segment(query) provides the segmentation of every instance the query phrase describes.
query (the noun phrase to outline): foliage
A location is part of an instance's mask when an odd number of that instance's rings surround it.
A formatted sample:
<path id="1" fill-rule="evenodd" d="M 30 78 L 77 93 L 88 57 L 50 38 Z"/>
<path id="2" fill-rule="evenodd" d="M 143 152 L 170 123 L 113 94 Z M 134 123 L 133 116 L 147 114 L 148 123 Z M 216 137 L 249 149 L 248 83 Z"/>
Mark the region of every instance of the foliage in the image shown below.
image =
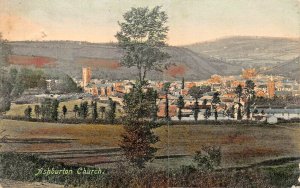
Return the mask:
<path id="1" fill-rule="evenodd" d="M 75 106 L 74 104 L 73 111 L 76 119 L 78 112 L 79 114 L 79 110 L 80 110 L 77 104 Z"/>
<path id="2" fill-rule="evenodd" d="M 250 117 L 250 113 L 251 113 L 250 109 L 253 104 L 254 104 L 255 96 L 255 89 L 254 91 L 255 86 L 254 82 L 251 80 L 247 80 L 246 82 L 245 91 L 245 95 L 247 99 L 245 109 L 248 120 Z"/>
<path id="3" fill-rule="evenodd" d="M 199 169 L 204 170 L 212 170 L 221 165 L 221 149 L 220 147 L 212 146 L 203 146 L 200 151 L 196 151 L 196 153 L 194 157 L 194 161 L 196 162 Z"/>
<path id="4" fill-rule="evenodd" d="M 112 125 L 115 121 L 116 115 L 116 102 L 114 101 L 110 98 L 109 99 L 109 109 L 106 115 L 107 117 L 108 123 L 109 121 Z"/>
<path id="5" fill-rule="evenodd" d="M 101 119 L 105 118 L 104 117 L 105 112 L 106 110 L 105 106 L 100 106 Z"/>
<path id="6" fill-rule="evenodd" d="M 93 100 L 91 104 L 92 108 L 92 118 L 94 122 L 98 117 L 97 102 L 98 101 L 93 102 Z"/>
<path id="7" fill-rule="evenodd" d="M 179 110 L 178 113 L 178 118 L 181 122 L 182 114 L 182 109 L 184 108 L 185 102 L 184 104 L 184 99 L 182 95 L 180 95 L 177 102 L 177 106 Z"/>
<path id="8" fill-rule="evenodd" d="M 64 118 L 65 118 L 66 115 L 68 111 L 67 107 L 64 105 L 63 104 L 62 110 Z"/>
<path id="9" fill-rule="evenodd" d="M 32 115 L 31 117 L 32 110 L 31 106 L 29 106 L 25 109 L 24 114 L 26 119 L 31 119 Z"/>
<path id="10" fill-rule="evenodd" d="M 37 169 L 53 169 L 66 169 L 76 171 L 81 166 L 69 165 L 40 158 L 34 155 L 15 153 L 0 153 L 0 163 L 2 167 L 0 175 L 0 179 L 10 179 L 19 181 L 40 182 L 46 182 L 59 184 L 67 186 L 82 187 L 106 187 L 110 188 L 117 187 L 289 187 L 297 182 L 298 172 L 297 174 L 298 165 L 280 167 L 280 169 L 268 169 L 248 168 L 240 169 L 236 168 L 232 169 L 224 169 L 212 171 L 204 171 L 196 169 L 192 166 L 184 166 L 179 169 L 171 169 L 168 176 L 167 171 L 151 168 L 138 169 L 124 165 L 120 165 L 114 169 L 102 169 L 104 174 L 94 175 L 86 175 L 74 173 L 72 174 L 55 174 L 46 176 L 34 175 L 37 173 Z M 84 167 L 88 170 L 97 169 L 92 167 Z"/>
<path id="11" fill-rule="evenodd" d="M 79 112 L 78 112 L 80 117 L 84 119 L 86 119 L 88 117 L 89 113 L 88 114 L 89 108 L 88 103 L 89 102 L 85 101 L 81 103 L 79 108 Z"/>
<path id="12" fill-rule="evenodd" d="M 0 68 L 1 68 L 8 65 L 9 63 L 8 59 L 10 54 L 11 54 L 12 50 L 11 52 L 11 47 L 8 42 L 9 41 L 2 38 L 2 33 L 0 33 Z"/>
<path id="13" fill-rule="evenodd" d="M 34 111 L 37 119 L 38 118 L 39 118 L 41 111 L 41 109 L 39 105 L 35 105 L 34 107 Z"/>
<path id="14" fill-rule="evenodd" d="M 59 81 L 55 89 L 59 90 L 61 92 L 65 93 L 80 92 L 80 90 L 77 86 L 77 85 L 74 81 L 69 75 L 66 74 L 62 76 L 59 79 Z"/>
<path id="15" fill-rule="evenodd" d="M 242 107 L 241 101 L 240 101 L 243 94 L 243 89 L 241 85 L 239 85 L 236 87 L 235 94 L 237 95 L 238 99 L 238 108 L 237 115 L 237 119 L 240 120 L 242 119 L 241 107 Z"/>
<path id="16" fill-rule="evenodd" d="M 45 99 L 41 104 L 41 113 L 43 121 L 45 119 L 50 119 L 51 115 L 51 99 Z"/>
<path id="17" fill-rule="evenodd" d="M 58 113 L 59 101 L 56 99 L 55 98 L 52 102 L 51 107 L 51 120 L 56 121 L 58 120 Z"/>
<path id="18" fill-rule="evenodd" d="M 165 118 L 168 122 L 170 120 L 169 111 L 169 98 L 168 100 L 169 89 L 171 84 L 170 82 L 166 82 L 166 84 L 165 82 L 163 86 L 163 90 L 165 93 Z"/>
<path id="19" fill-rule="evenodd" d="M 170 57 L 163 49 L 166 44 L 165 41 L 167 36 L 168 28 L 166 25 L 167 20 L 167 16 L 165 12 L 160 10 L 162 9 L 157 6 L 152 9 L 146 8 L 133 8 L 127 12 L 123 16 L 125 22 L 119 22 L 120 30 L 116 35 L 117 40 L 120 47 L 124 50 L 124 54 L 121 60 L 121 65 L 129 68 L 133 67 L 137 68 L 138 72 L 138 79 L 140 83 L 144 84 L 146 77 L 147 72 L 152 70 L 161 71 L 162 69 L 167 67 L 167 64 L 163 62 Z"/>
<path id="20" fill-rule="evenodd" d="M 152 129 L 158 127 L 158 124 L 150 117 L 153 112 L 153 108 L 157 108 L 154 101 L 156 101 L 157 95 L 151 88 L 145 92 L 141 86 L 142 85 L 135 85 L 132 91 L 124 96 L 124 115 L 123 119 L 125 132 L 122 135 L 122 141 L 120 146 L 123 150 L 126 157 L 131 163 L 140 168 L 144 167 L 146 162 L 150 160 L 154 157 L 154 153 L 158 150 L 152 145 L 158 141 L 158 137 L 153 133 Z"/>
<path id="21" fill-rule="evenodd" d="M 185 81 L 183 76 L 181 84 L 181 89 L 184 89 L 185 87 Z"/>
<path id="22" fill-rule="evenodd" d="M 9 79 L 9 76 L 6 70 L 2 69 L 0 69 L 0 112 L 5 112 L 9 110 L 10 108 L 11 102 L 11 96 L 10 94 L 12 89 L 12 85 Z"/>
<path id="23" fill-rule="evenodd" d="M 193 111 L 194 111 L 194 118 L 196 122 L 198 120 L 198 116 L 199 112 L 200 112 L 199 107 L 198 99 L 202 97 L 204 93 L 209 92 L 211 90 L 210 86 L 193 86 L 188 92 L 190 96 L 192 96 L 195 100 Z"/>
<path id="24" fill-rule="evenodd" d="M 213 95 L 212 102 L 211 103 L 214 109 L 215 119 L 216 121 L 218 116 L 217 108 L 217 104 L 220 104 L 221 102 L 219 95 L 220 97 L 220 93 L 219 92 L 215 92 Z"/>
<path id="25" fill-rule="evenodd" d="M 203 96 L 203 94 L 204 94 L 210 91 L 211 91 L 211 90 L 210 86 L 192 86 L 194 87 L 190 88 L 188 92 L 190 96 L 191 96 L 197 101 L 199 101 L 197 100 Z"/>
<path id="26" fill-rule="evenodd" d="M 18 97 L 27 89 L 33 88 L 37 88 L 45 90 L 47 86 L 46 79 L 46 78 L 43 71 L 39 70 L 27 69 L 28 68 L 23 68 L 19 70 L 15 76 L 15 81 L 13 87 L 12 96 L 14 97 Z M 10 73 L 13 74 L 15 74 L 15 72 Z"/>

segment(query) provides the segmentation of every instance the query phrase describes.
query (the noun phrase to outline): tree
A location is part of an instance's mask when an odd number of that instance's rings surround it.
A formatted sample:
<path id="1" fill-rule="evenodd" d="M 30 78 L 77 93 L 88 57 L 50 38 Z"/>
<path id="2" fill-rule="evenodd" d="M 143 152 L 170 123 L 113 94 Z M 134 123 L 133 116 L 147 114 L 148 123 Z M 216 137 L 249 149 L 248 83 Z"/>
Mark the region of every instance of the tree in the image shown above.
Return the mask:
<path id="1" fill-rule="evenodd" d="M 9 55 L 10 55 L 12 51 L 11 52 L 11 47 L 8 42 L 8 40 L 4 39 L 3 40 L 2 33 L 0 33 L 0 68 L 4 67 L 9 65 L 9 60 L 8 62 Z"/>
<path id="2" fill-rule="evenodd" d="M 32 110 L 31 106 L 28 106 L 24 111 L 25 118 L 27 119 L 31 119 L 31 116 Z"/>
<path id="3" fill-rule="evenodd" d="M 180 95 L 177 102 L 178 112 L 178 118 L 181 122 L 182 116 L 182 109 L 184 108 L 185 102 L 184 104 L 184 99 L 182 95 Z"/>
<path id="4" fill-rule="evenodd" d="M 34 111 L 37 119 L 38 118 L 39 118 L 41 111 L 41 107 L 39 105 L 35 105 L 34 107 Z"/>
<path id="5" fill-rule="evenodd" d="M 114 101 L 110 98 L 109 99 L 109 111 L 107 113 L 107 118 L 109 123 L 113 124 L 115 122 L 116 112 L 116 102 Z"/>
<path id="6" fill-rule="evenodd" d="M 10 109 L 12 97 L 11 96 L 11 92 L 13 88 L 13 83 L 4 67 L 6 67 L 8 64 L 9 66 L 8 60 L 9 56 L 11 53 L 11 48 L 9 44 L 8 45 L 8 41 L 2 38 L 2 33 L 0 33 L 0 113 L 8 111 Z"/>
<path id="7" fill-rule="evenodd" d="M 241 110 L 242 105 L 240 101 L 241 101 L 241 98 L 243 94 L 243 89 L 241 85 L 238 85 L 236 88 L 235 92 L 238 98 L 238 108 L 237 115 L 237 119 L 240 120 L 242 119 L 242 115 Z"/>
<path id="8" fill-rule="evenodd" d="M 121 65 L 127 67 L 135 67 L 138 71 L 138 78 L 133 90 L 124 96 L 124 124 L 125 132 L 122 136 L 122 142 L 120 146 L 123 150 L 127 159 L 134 164 L 141 168 L 143 167 L 146 162 L 153 158 L 156 148 L 150 146 L 158 141 L 158 137 L 154 135 L 152 129 L 156 127 L 156 121 L 151 120 L 154 112 L 157 107 L 154 108 L 154 98 L 156 101 L 156 95 L 150 95 L 144 92 L 145 87 L 148 84 L 146 80 L 147 74 L 150 70 L 161 71 L 170 65 L 164 61 L 169 58 L 169 54 L 164 51 L 166 45 L 165 41 L 167 36 L 168 27 L 166 26 L 167 16 L 165 12 L 160 10 L 160 7 L 154 7 L 153 9 L 143 8 L 133 8 L 123 15 L 124 22 L 119 22 L 121 30 L 116 34 L 119 46 L 123 49 L 124 54 L 121 60 Z"/>
<path id="9" fill-rule="evenodd" d="M 183 76 L 182 78 L 181 89 L 184 89 L 185 87 L 185 81 Z"/>
<path id="10" fill-rule="evenodd" d="M 105 118 L 104 117 L 104 115 L 106 110 L 107 109 L 103 106 L 100 107 L 101 119 Z"/>
<path id="11" fill-rule="evenodd" d="M 11 96 L 10 94 L 13 86 L 9 80 L 9 78 L 8 74 L 6 70 L 0 69 L 0 112 L 5 112 L 9 110 L 10 109 L 11 101 Z"/>
<path id="12" fill-rule="evenodd" d="M 54 99 L 51 104 L 51 120 L 56 121 L 58 120 L 58 113 L 59 101 L 56 99 Z"/>
<path id="13" fill-rule="evenodd" d="M 145 163 L 153 158 L 157 148 L 152 146 L 160 139 L 153 133 L 152 129 L 159 127 L 157 121 L 151 121 L 151 114 L 153 113 L 153 109 L 152 105 L 156 99 L 151 96 L 142 90 L 140 86 L 134 86 L 133 90 L 129 93 L 124 96 L 124 115 L 123 120 L 125 132 L 122 135 L 122 141 L 120 145 L 124 152 L 127 159 L 133 164 L 140 168 L 144 167 Z"/>
<path id="14" fill-rule="evenodd" d="M 234 120 L 235 116 L 235 109 L 234 105 L 232 105 L 231 110 L 231 118 L 233 118 Z"/>
<path id="15" fill-rule="evenodd" d="M 48 119 L 48 120 L 51 119 L 52 107 L 52 100 L 50 99 L 45 99 L 41 104 L 41 112 L 42 118 L 43 120 Z"/>
<path id="16" fill-rule="evenodd" d="M 205 171 L 209 171 L 215 169 L 215 168 L 220 166 L 221 162 L 222 155 L 221 152 L 221 148 L 216 146 L 203 146 L 200 151 L 196 151 L 196 153 L 194 157 L 194 162 L 196 162 L 199 169 Z"/>
<path id="17" fill-rule="evenodd" d="M 164 83 L 163 89 L 165 93 L 165 118 L 168 122 L 170 120 L 169 111 L 169 101 L 168 97 L 170 85 L 172 83 L 168 82 L 165 82 L 167 83 Z"/>
<path id="18" fill-rule="evenodd" d="M 147 96 L 144 96 L 150 100 L 148 101 L 152 101 L 151 102 L 149 105 L 151 106 L 149 106 L 151 109 L 151 121 L 155 121 L 157 120 L 157 116 L 158 108 L 156 102 L 156 101 L 158 97 L 157 91 L 151 88 L 148 88 L 145 95 Z"/>
<path id="19" fill-rule="evenodd" d="M 133 8 L 127 12 L 123 16 L 125 22 L 119 22 L 120 30 L 116 35 L 117 40 L 120 47 L 124 50 L 124 54 L 121 60 L 121 65 L 129 68 L 132 67 L 136 67 L 138 71 L 138 81 L 144 86 L 147 72 L 153 70 L 160 71 L 168 66 L 164 61 L 170 57 L 166 52 L 162 51 L 166 45 L 166 41 L 168 29 L 166 25 L 167 21 L 167 16 L 165 12 L 161 11 L 161 7 L 157 6 L 152 9 L 146 8 Z"/>
<path id="20" fill-rule="evenodd" d="M 206 107 L 206 106 L 208 102 L 207 98 L 206 100 L 205 98 L 202 103 L 202 104 L 205 108 L 204 117 L 206 120 L 210 117 L 210 108 Z"/>
<path id="21" fill-rule="evenodd" d="M 79 109 L 78 105 L 74 105 L 73 111 L 75 116 L 76 119 L 78 113 L 80 109 Z"/>
<path id="22" fill-rule="evenodd" d="M 62 110 L 64 118 L 65 118 L 66 115 L 68 110 L 66 106 L 64 105 L 62 108 Z"/>
<path id="23" fill-rule="evenodd" d="M 190 96 L 192 96 L 195 100 L 193 110 L 194 108 L 194 118 L 196 122 L 198 119 L 198 115 L 200 111 L 199 108 L 199 104 L 198 100 L 203 96 L 203 94 L 210 91 L 210 87 L 208 86 L 201 86 L 203 87 L 198 86 L 194 86 L 188 91 L 190 92 L 188 92 Z"/>
<path id="24" fill-rule="evenodd" d="M 56 87 L 56 89 L 64 93 L 79 92 L 79 89 L 76 83 L 75 82 L 69 75 L 66 74 L 62 76 L 59 79 L 59 81 Z"/>
<path id="25" fill-rule="evenodd" d="M 81 103 L 79 109 L 79 116 L 84 119 L 86 119 L 87 118 L 89 114 L 88 112 L 89 110 L 88 103 L 89 102 L 85 101 Z"/>
<path id="26" fill-rule="evenodd" d="M 253 104 L 254 104 L 255 96 L 255 92 L 254 87 L 255 89 L 255 83 L 251 80 L 247 80 L 246 83 L 245 90 L 245 94 L 247 99 L 246 106 L 245 110 L 246 110 L 247 119 L 249 119 L 251 114 L 251 113 L 250 109 Z"/>
<path id="27" fill-rule="evenodd" d="M 97 102 L 97 101 L 93 102 L 92 103 L 92 118 L 94 122 L 98 117 Z"/>
<path id="28" fill-rule="evenodd" d="M 218 117 L 217 106 L 217 105 L 221 103 L 220 96 L 219 98 L 220 93 L 219 92 L 215 92 L 213 95 L 212 102 L 211 103 L 213 108 L 214 108 L 215 119 L 216 121 Z"/>

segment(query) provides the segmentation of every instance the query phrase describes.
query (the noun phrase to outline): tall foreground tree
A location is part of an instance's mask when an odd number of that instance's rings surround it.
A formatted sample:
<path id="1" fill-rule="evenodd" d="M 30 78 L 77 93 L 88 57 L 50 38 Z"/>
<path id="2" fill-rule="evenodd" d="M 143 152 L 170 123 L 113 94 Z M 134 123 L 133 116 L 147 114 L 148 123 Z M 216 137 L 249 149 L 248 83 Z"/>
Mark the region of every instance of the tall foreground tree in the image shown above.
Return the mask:
<path id="1" fill-rule="evenodd" d="M 169 55 L 164 51 L 168 29 L 166 25 L 167 21 L 167 16 L 165 12 L 161 11 L 161 7 L 155 7 L 152 9 L 139 7 L 141 8 L 133 8 L 123 15 L 124 21 L 119 23 L 120 27 L 120 31 L 116 35 L 119 46 L 123 49 L 124 53 L 121 61 L 121 65 L 129 68 L 134 66 L 138 71 L 138 78 L 133 90 L 124 97 L 124 124 L 125 132 L 122 136 L 122 141 L 120 145 L 124 152 L 127 159 L 134 164 L 141 168 L 148 161 L 153 157 L 156 150 L 152 145 L 158 141 L 158 137 L 154 135 L 152 129 L 156 127 L 156 123 L 151 116 L 157 107 L 154 103 L 157 95 L 152 95 L 145 91 L 147 84 L 146 77 L 148 72 L 152 70 L 161 71 L 169 65 L 164 61 L 169 58 Z"/>
<path id="2" fill-rule="evenodd" d="M 157 121 L 151 121 L 151 115 L 153 110 L 150 105 L 153 105 L 153 101 L 156 100 L 150 92 L 151 91 L 143 92 L 141 91 L 141 87 L 135 86 L 132 91 L 124 96 L 124 115 L 123 119 L 125 132 L 122 135 L 122 141 L 120 146 L 123 150 L 126 157 L 131 163 L 140 168 L 144 167 L 145 163 L 153 158 L 157 148 L 152 146 L 160 139 L 153 133 L 152 129 L 158 127 Z"/>
<path id="3" fill-rule="evenodd" d="M 138 80 L 142 85 L 146 83 L 145 82 L 147 72 L 153 70 L 160 71 L 168 66 L 165 62 L 166 59 L 170 57 L 168 53 L 164 52 L 163 49 L 166 45 L 166 40 L 168 29 L 166 25 L 167 21 L 167 16 L 165 12 L 161 11 L 161 7 L 157 6 L 152 9 L 139 7 L 140 8 L 133 8 L 127 12 L 123 16 L 124 20 L 123 22 L 119 22 L 120 30 L 116 35 L 118 42 L 119 46 L 124 50 L 124 55 L 121 61 L 121 65 L 129 68 L 133 67 L 137 68 L 138 72 Z"/>

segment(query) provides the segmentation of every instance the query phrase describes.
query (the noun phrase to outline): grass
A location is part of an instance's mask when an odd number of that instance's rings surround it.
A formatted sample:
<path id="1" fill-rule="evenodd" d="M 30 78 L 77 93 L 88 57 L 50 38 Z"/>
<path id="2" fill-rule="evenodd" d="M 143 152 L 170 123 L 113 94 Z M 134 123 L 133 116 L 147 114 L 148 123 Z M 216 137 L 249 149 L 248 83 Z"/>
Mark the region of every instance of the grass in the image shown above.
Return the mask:
<path id="1" fill-rule="evenodd" d="M 173 164 L 179 166 L 186 161 L 191 161 L 192 155 L 204 145 L 216 145 L 221 147 L 223 157 L 222 162 L 222 167 L 235 166 L 240 166 L 254 163 L 269 159 L 284 157 L 300 156 L 300 136 L 299 138 L 300 127 L 294 125 L 291 130 L 285 123 L 283 126 L 277 127 L 256 126 L 238 125 L 240 126 L 226 125 L 186 125 L 163 126 L 155 130 L 155 132 L 161 140 L 155 145 L 158 149 L 157 156 L 174 155 L 189 155 L 183 158 L 171 159 Z M 70 149 L 77 150 L 93 149 L 114 148 L 118 147 L 123 129 L 122 125 L 90 125 L 82 124 L 74 125 L 68 124 L 46 123 L 17 121 L 11 120 L 0 120 L 0 128 L 6 130 L 5 134 L 10 138 L 20 138 L 24 139 L 37 138 L 50 138 L 75 139 L 65 143 L 37 143 L 29 144 L 11 143 L 11 147 L 8 146 L 1 148 L 7 152 L 13 148 L 17 151 L 30 152 L 57 151 Z M 161 165 L 165 160 L 161 159 L 157 159 L 155 165 Z"/>

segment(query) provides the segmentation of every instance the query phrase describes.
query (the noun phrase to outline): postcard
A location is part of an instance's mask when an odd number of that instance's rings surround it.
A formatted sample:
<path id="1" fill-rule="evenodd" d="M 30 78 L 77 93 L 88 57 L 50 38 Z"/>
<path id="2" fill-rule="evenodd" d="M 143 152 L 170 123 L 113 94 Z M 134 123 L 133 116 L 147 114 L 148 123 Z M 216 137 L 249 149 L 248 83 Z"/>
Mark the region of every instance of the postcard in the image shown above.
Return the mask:
<path id="1" fill-rule="evenodd" d="M 300 187 L 300 10 L 300 0 L 151 0 L 0 0 L 0 187 L 146 187 Z"/>

